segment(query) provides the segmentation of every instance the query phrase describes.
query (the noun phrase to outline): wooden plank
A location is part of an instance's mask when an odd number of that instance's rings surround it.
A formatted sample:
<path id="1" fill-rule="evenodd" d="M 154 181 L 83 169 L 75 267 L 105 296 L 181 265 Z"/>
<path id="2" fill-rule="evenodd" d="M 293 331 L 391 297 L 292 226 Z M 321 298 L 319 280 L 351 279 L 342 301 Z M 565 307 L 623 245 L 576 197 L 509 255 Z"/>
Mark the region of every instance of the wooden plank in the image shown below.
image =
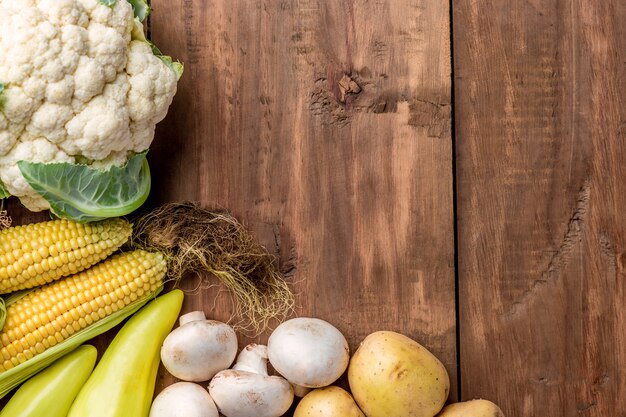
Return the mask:
<path id="1" fill-rule="evenodd" d="M 507 416 L 626 416 L 626 379 L 624 259 L 626 220 L 622 214 L 626 202 L 625 91 L 626 4 L 619 0 L 534 0 L 525 2 L 460 0 L 454 2 L 455 108 L 457 146 L 461 380 L 463 398 L 482 397 L 499 402 Z"/>
<path id="2" fill-rule="evenodd" d="M 450 92 L 449 6 L 447 1 L 405 0 L 394 1 L 232 0 L 152 0 L 151 37 L 163 51 L 185 62 L 185 72 L 169 115 L 160 126 L 150 155 L 155 186 L 153 203 L 187 199 L 199 200 L 207 205 L 228 207 L 245 222 L 266 246 L 280 257 L 282 265 L 298 294 L 298 315 L 318 316 L 333 323 L 346 334 L 353 350 L 369 332 L 382 329 L 400 330 L 431 348 L 445 363 L 454 384 L 456 373 Z M 187 298 L 185 310 L 203 308 L 211 317 L 226 320 L 232 312 L 227 296 L 211 289 Z M 174 381 L 163 372 L 159 388 Z M 267 334 L 253 340 L 266 341 Z"/>

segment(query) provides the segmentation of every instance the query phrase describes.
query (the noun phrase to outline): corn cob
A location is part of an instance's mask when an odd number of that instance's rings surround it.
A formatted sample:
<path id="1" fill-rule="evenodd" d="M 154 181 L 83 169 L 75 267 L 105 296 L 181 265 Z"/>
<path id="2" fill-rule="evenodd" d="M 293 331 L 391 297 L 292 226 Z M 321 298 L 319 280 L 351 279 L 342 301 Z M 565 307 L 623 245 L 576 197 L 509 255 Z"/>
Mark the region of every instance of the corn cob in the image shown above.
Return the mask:
<path id="1" fill-rule="evenodd" d="M 109 256 L 129 239 L 133 227 L 123 219 L 116 218 L 94 223 L 82 224 L 66 220 L 57 220 L 14 227 L 0 231 L 0 294 L 41 286 L 65 276 L 75 274 L 86 269 Z"/>
<path id="2" fill-rule="evenodd" d="M 163 254 L 140 250 L 120 254 L 77 274 L 30 291 L 26 295 L 7 305 L 6 320 L 0 336 L 0 383 L 5 372 L 25 363 L 56 345 L 62 345 L 74 335 L 89 330 L 92 325 L 107 321 L 138 301 L 147 299 L 157 293 L 162 286 L 167 267 Z M 100 325 L 96 334 L 90 335 L 92 337 L 108 329 Z"/>

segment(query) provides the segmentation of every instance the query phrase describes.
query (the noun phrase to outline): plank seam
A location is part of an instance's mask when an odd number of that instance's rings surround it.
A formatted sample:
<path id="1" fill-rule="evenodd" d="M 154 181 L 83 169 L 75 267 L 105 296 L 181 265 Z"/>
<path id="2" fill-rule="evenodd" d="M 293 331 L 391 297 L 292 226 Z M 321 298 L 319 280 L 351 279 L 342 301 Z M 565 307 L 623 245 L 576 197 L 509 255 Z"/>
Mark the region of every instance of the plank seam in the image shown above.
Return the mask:
<path id="1" fill-rule="evenodd" d="M 151 13 L 149 13 L 147 17 L 146 24 L 146 36 L 148 40 L 152 41 L 152 22 Z M 147 2 L 149 10 L 151 10 L 152 6 L 152 0 L 147 0 Z"/>
<path id="2" fill-rule="evenodd" d="M 461 368 L 461 351 L 460 316 L 459 259 L 458 214 L 457 197 L 456 144 L 455 100 L 455 77 L 454 54 L 454 39 L 453 0 L 450 0 L 449 5 L 450 67 L 451 86 L 450 99 L 451 144 L 452 176 L 452 199 L 453 221 L 454 261 L 455 312 L 456 360 L 457 392 L 457 401 L 462 401 L 462 390 L 461 385 L 462 381 Z"/>

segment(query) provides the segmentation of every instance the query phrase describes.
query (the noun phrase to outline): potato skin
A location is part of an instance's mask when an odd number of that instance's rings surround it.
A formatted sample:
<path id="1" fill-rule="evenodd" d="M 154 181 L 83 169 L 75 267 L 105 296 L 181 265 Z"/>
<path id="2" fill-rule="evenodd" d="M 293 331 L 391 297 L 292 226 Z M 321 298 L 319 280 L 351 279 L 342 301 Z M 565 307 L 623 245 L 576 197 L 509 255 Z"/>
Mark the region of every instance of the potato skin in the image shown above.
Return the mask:
<path id="1" fill-rule="evenodd" d="M 355 401 L 367 417 L 434 417 L 442 408 L 449 394 L 450 381 L 445 367 L 431 352 L 413 340 L 401 334 L 388 331 L 379 331 L 371 334 L 365 338 L 351 360 L 348 370 L 349 385 Z"/>
<path id="2" fill-rule="evenodd" d="M 350 394 L 339 387 L 331 386 L 328 387 L 316 389 L 307 394 L 300 402 L 295 410 L 294 417 L 365 417 Z"/>
<path id="3" fill-rule="evenodd" d="M 439 417 L 505 417 L 501 409 L 496 404 L 487 400 L 477 399 L 469 401 L 456 403 L 446 406 L 438 416 Z"/>

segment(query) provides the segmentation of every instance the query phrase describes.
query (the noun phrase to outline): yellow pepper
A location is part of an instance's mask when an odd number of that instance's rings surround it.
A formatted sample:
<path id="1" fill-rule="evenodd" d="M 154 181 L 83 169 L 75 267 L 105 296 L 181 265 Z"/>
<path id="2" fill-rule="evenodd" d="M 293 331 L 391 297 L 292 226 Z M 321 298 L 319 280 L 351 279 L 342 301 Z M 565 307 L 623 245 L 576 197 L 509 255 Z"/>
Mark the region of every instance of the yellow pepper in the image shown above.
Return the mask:
<path id="1" fill-rule="evenodd" d="M 93 370 L 96 362 L 97 352 L 95 347 L 88 345 L 83 345 L 57 360 L 51 365 L 27 381 L 20 387 L 0 413 L 0 417 L 66 417 L 71 405 L 79 391 Z"/>
<path id="2" fill-rule="evenodd" d="M 160 358 L 160 349 L 164 340 L 176 322 L 183 302 L 183 293 L 179 290 L 174 290 L 147 304 L 133 316 L 129 320 L 118 333 L 104 354 L 93 373 L 79 393 L 67 417 L 147 417 L 151 406 Z"/>

